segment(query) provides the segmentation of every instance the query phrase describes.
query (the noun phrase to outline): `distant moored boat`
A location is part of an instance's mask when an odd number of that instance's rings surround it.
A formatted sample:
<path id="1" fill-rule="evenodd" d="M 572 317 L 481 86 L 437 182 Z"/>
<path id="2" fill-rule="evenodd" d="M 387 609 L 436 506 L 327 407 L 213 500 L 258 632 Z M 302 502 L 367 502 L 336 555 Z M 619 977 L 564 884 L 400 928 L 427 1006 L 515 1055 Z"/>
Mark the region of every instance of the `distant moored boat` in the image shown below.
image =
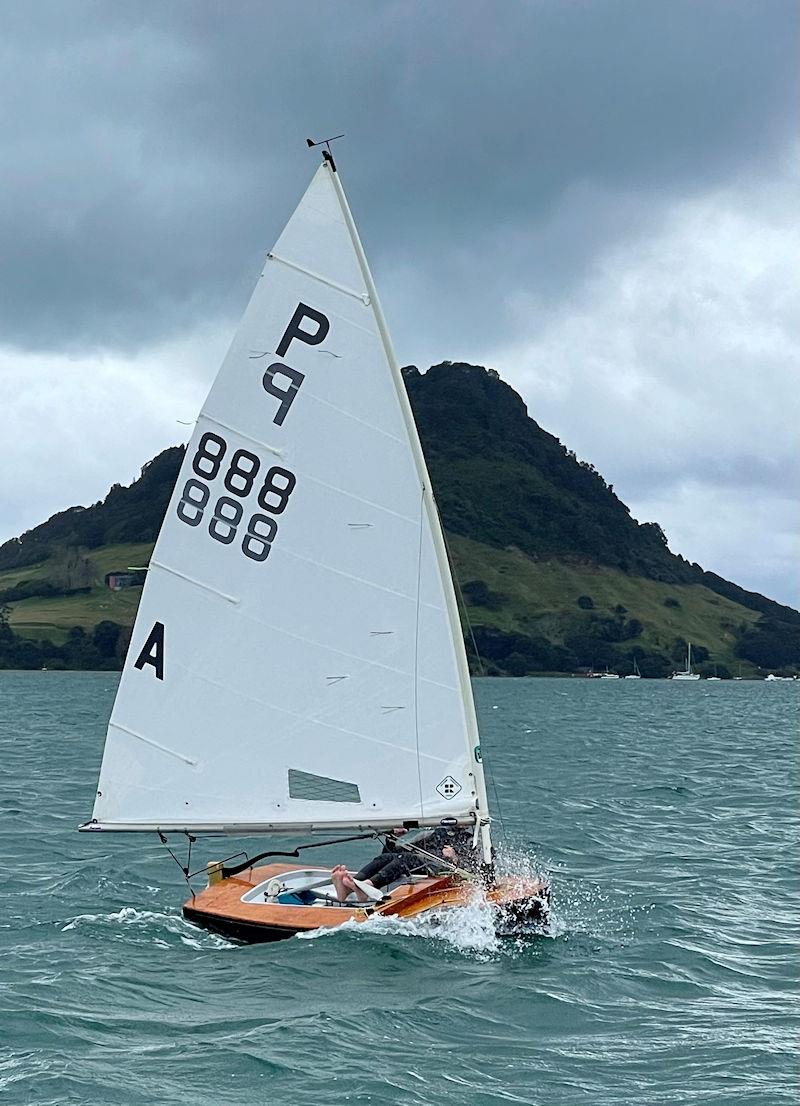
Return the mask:
<path id="1" fill-rule="evenodd" d="M 673 673 L 670 679 L 680 681 L 696 681 L 701 679 L 700 674 L 693 673 L 691 661 L 691 644 L 689 641 L 688 646 L 686 668 L 682 671 Z"/>

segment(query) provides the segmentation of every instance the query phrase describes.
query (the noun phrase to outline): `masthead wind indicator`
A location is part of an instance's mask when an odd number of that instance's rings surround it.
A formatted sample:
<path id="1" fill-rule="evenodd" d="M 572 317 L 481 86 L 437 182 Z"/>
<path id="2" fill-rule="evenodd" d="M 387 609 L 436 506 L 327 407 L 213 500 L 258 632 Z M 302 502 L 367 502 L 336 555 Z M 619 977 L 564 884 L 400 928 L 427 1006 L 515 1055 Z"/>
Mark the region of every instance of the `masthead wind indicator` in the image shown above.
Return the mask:
<path id="1" fill-rule="evenodd" d="M 321 140 L 316 141 L 311 138 L 306 139 L 308 148 L 314 148 L 323 145 L 326 147 L 322 155 L 324 160 L 328 161 L 335 173 L 336 167 L 330 147 L 330 143 L 338 139 L 345 137 L 344 133 Z"/>

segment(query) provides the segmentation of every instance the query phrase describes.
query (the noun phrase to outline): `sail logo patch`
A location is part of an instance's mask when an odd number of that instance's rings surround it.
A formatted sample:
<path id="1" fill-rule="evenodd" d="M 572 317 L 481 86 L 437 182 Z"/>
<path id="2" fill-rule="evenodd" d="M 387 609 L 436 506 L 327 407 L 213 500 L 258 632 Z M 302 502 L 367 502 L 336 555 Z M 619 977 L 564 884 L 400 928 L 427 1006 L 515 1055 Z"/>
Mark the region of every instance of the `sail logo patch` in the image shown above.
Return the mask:
<path id="1" fill-rule="evenodd" d="M 452 776 L 448 775 L 436 787 L 437 792 L 444 798 L 449 800 L 455 797 L 462 789 L 461 785 Z"/>

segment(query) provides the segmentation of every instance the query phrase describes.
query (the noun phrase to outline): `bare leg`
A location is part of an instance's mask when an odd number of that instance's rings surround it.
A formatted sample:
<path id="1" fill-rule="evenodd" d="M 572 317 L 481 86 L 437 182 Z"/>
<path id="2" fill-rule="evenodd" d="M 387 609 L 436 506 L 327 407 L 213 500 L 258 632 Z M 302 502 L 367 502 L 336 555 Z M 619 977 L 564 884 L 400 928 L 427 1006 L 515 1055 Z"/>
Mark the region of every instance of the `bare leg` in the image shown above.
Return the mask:
<path id="1" fill-rule="evenodd" d="M 352 878 L 349 874 L 344 877 L 343 884 L 351 891 L 355 891 L 358 902 L 367 902 L 372 901 L 369 896 L 362 891 L 361 888 L 356 886 Z M 369 885 L 374 886 L 371 880 L 358 881 Z"/>
<path id="2" fill-rule="evenodd" d="M 345 866 L 340 864 L 333 868 L 331 872 L 332 882 L 336 891 L 337 898 L 343 903 L 354 888 Z M 347 887 L 346 879 L 351 884 Z"/>

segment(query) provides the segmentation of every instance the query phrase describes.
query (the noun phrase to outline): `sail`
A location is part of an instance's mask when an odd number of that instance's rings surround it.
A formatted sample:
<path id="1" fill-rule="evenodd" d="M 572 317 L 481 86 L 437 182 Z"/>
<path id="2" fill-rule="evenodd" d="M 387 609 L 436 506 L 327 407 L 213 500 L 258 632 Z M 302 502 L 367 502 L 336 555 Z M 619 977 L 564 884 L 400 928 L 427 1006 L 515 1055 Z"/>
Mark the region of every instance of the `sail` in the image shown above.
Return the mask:
<path id="1" fill-rule="evenodd" d="M 476 723 L 449 570 L 413 420 L 363 254 L 334 166 L 324 161 L 268 258 L 249 305 L 198 420 L 155 548 L 108 730 L 91 829 L 176 829 L 236 832 L 270 829 L 436 822 L 445 815 L 487 814 Z"/>

